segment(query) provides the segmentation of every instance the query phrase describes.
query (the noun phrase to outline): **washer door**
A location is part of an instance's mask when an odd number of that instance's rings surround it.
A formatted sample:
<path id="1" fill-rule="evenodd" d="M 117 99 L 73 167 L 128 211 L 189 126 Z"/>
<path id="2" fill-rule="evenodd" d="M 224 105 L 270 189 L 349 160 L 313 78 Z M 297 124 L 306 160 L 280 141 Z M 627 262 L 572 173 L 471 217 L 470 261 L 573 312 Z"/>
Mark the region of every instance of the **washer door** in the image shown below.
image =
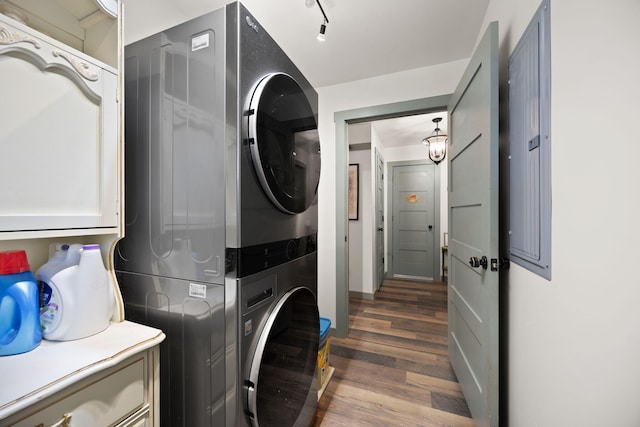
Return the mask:
<path id="1" fill-rule="evenodd" d="M 319 315 L 314 294 L 306 287 L 297 287 L 286 293 L 276 304 L 269 316 L 257 344 L 250 371 L 248 393 L 248 411 L 254 427 L 263 426 L 274 426 L 283 427 L 309 425 L 315 414 L 317 403 L 317 359 L 319 340 Z"/>
<path id="2" fill-rule="evenodd" d="M 273 73 L 263 78 L 255 89 L 251 100 L 249 114 L 249 140 L 252 160 L 259 180 L 268 198 L 282 211 L 290 214 L 303 213 L 316 199 L 320 173 L 320 145 L 316 117 L 307 97 L 297 82 L 289 75 L 282 73 Z"/>

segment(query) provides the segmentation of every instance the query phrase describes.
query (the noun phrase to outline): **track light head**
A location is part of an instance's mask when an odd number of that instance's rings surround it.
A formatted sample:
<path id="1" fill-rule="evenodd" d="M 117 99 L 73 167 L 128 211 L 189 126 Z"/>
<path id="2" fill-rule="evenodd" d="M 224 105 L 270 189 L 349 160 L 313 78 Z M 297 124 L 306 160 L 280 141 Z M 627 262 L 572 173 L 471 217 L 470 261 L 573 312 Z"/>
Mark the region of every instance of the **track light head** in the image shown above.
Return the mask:
<path id="1" fill-rule="evenodd" d="M 317 37 L 318 40 L 321 41 L 325 41 L 325 37 L 326 25 L 324 22 L 322 25 L 321 23 L 320 31 Z"/>
<path id="2" fill-rule="evenodd" d="M 318 41 L 325 41 L 325 36 L 326 26 L 329 22 L 329 20 L 320 2 L 320 0 L 315 0 L 324 18 L 320 28 L 320 31 L 317 37 Z"/>

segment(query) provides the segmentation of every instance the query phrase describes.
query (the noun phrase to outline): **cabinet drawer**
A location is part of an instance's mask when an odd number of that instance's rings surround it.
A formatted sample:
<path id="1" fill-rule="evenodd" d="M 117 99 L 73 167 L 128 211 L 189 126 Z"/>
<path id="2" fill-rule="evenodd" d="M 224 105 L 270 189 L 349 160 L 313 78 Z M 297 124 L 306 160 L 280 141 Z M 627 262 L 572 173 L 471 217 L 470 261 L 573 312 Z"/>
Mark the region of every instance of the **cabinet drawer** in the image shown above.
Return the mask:
<path id="1" fill-rule="evenodd" d="M 145 367 L 144 358 L 138 358 L 129 363 L 105 374 L 97 378 L 93 377 L 87 383 L 66 389 L 57 396 L 44 407 L 11 425 L 28 427 L 57 425 L 64 426 L 111 426 L 126 418 L 145 404 Z M 71 415 L 68 424 L 60 423 L 66 414 Z"/>
<path id="2" fill-rule="evenodd" d="M 150 405 L 147 404 L 136 413 L 133 414 L 114 427 L 152 427 L 151 418 L 151 410 Z"/>

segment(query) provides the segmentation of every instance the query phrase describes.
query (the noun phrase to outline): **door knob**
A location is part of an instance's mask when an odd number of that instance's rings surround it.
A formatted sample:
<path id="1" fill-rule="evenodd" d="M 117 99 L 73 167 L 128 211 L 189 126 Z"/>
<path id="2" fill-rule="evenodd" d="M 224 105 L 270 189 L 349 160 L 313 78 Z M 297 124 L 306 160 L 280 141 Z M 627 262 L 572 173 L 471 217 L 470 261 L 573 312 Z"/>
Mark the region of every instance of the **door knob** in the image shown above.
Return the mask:
<path id="1" fill-rule="evenodd" d="M 486 270 L 488 265 L 488 260 L 486 256 L 482 256 L 481 258 L 475 257 L 470 257 L 469 263 L 471 267 L 476 268 L 481 267 Z"/>
<path id="2" fill-rule="evenodd" d="M 377 231 L 383 231 L 383 228 L 378 228 Z"/>

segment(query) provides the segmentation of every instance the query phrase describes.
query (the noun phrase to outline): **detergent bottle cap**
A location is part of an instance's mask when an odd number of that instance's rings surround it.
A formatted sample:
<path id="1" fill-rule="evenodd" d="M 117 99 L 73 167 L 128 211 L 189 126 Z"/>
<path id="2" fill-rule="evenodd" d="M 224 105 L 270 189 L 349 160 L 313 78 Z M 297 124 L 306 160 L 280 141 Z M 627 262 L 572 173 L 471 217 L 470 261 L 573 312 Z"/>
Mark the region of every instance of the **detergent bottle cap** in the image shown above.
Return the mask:
<path id="1" fill-rule="evenodd" d="M 0 275 L 22 273 L 30 270 L 30 267 L 27 258 L 25 250 L 14 250 L 12 251 L 0 252 Z"/>

